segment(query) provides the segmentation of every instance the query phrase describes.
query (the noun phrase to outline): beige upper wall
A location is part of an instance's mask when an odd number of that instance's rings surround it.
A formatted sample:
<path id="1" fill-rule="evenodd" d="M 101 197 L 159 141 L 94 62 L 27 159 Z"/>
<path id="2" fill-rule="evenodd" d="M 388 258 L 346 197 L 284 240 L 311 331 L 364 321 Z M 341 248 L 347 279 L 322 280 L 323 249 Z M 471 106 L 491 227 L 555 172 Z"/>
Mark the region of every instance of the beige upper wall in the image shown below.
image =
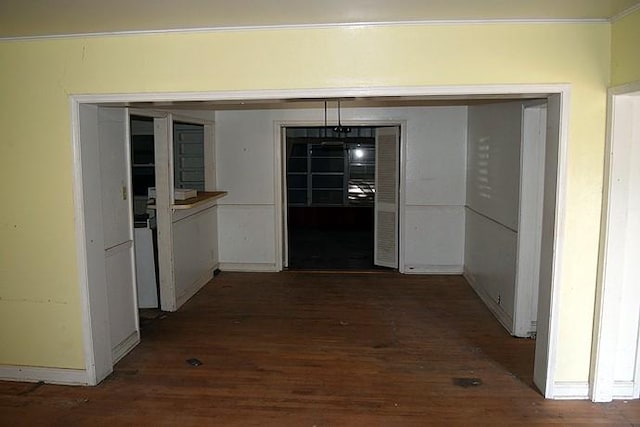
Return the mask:
<path id="1" fill-rule="evenodd" d="M 557 379 L 583 381 L 588 377 L 599 227 L 606 100 L 610 62 L 610 26 L 606 24 L 489 24 L 481 25 L 400 26 L 146 35 L 7 42 L 0 43 L 0 65 L 3 71 L 0 83 L 0 125 L 4 131 L 0 149 L 0 192 L 6 201 L 0 213 L 0 358 L 0 363 L 77 368 L 84 366 L 73 200 L 73 175 L 69 99 L 70 94 L 392 86 L 570 83 L 572 88 L 569 132 L 566 240 L 560 294 L 560 343 Z"/>
<path id="2" fill-rule="evenodd" d="M 640 9 L 612 24 L 612 49 L 611 76 L 612 86 L 615 86 L 636 81 L 640 81 Z"/>

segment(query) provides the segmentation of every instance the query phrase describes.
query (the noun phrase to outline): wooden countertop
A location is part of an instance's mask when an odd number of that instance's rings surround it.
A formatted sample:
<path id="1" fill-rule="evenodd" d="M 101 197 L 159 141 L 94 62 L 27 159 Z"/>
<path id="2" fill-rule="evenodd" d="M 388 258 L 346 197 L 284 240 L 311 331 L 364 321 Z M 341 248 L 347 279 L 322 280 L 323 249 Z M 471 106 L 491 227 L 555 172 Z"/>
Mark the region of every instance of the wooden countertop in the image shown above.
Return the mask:
<path id="1" fill-rule="evenodd" d="M 176 200 L 171 207 L 178 210 L 189 209 L 194 208 L 213 201 L 225 196 L 229 193 L 225 191 L 214 191 L 210 192 L 204 191 L 198 191 L 197 196 L 189 199 L 183 200 Z M 156 209 L 156 204 L 152 204 L 147 206 L 147 208 L 152 209 Z"/>

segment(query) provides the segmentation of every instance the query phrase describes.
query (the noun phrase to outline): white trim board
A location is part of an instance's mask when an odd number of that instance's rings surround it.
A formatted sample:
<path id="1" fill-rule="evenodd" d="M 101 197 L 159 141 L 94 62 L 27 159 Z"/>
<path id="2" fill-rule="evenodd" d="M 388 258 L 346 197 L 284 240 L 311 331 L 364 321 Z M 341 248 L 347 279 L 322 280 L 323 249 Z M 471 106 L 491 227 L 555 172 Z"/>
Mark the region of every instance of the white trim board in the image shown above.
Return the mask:
<path id="1" fill-rule="evenodd" d="M 167 101 L 171 102 L 190 101 L 244 101 L 278 99 L 312 99 L 362 97 L 436 97 L 447 99 L 468 99 L 480 96 L 498 99 L 518 97 L 524 98 L 559 97 L 559 112 L 560 132 L 558 136 L 558 146 L 557 181 L 555 199 L 555 214 L 553 222 L 554 237 L 550 266 L 551 272 L 549 314 L 549 331 L 547 335 L 538 333 L 538 342 L 545 341 L 544 393 L 549 399 L 554 397 L 557 346 L 558 338 L 558 301 L 563 255 L 566 189 L 566 157 L 568 142 L 568 125 L 570 109 L 569 99 L 571 91 L 569 84 L 532 84 L 528 85 L 467 85 L 445 86 L 394 87 L 339 88 L 236 91 L 161 93 L 131 93 L 127 94 L 71 95 L 71 117 L 74 164 L 73 172 L 75 211 L 78 251 L 78 270 L 83 319 L 83 331 L 86 367 L 95 384 L 95 364 L 94 343 L 104 338 L 98 326 L 90 322 L 91 309 L 88 294 L 89 272 L 87 268 L 88 257 L 85 245 L 86 229 L 83 221 L 84 209 L 79 131 L 79 106 L 83 104 Z M 253 271 L 277 271 L 278 267 L 274 264 L 252 264 L 220 263 L 220 270 Z"/>
<path id="2" fill-rule="evenodd" d="M 81 151 L 80 146 L 80 114 L 78 102 L 71 98 L 70 103 L 70 110 L 72 129 L 73 171 L 74 210 L 78 269 L 79 275 L 79 285 L 82 314 L 83 353 L 85 366 L 86 384 L 96 384 L 96 370 L 93 337 L 95 333 L 95 327 L 92 323 L 88 281 L 89 279 L 87 246 L 86 245 L 86 226 L 84 218 L 85 203 L 84 198 L 84 187 Z M 38 374 L 39 370 L 33 373 Z"/>
<path id="3" fill-rule="evenodd" d="M 277 272 L 281 270 L 275 263 L 241 263 L 223 262 L 219 264 L 219 269 L 224 272 L 224 271 L 235 272 Z"/>
<path id="4" fill-rule="evenodd" d="M 86 370 L 79 369 L 49 368 L 24 366 L 10 365 L 0 365 L 0 380 L 5 381 L 32 382 L 42 382 L 51 384 L 70 385 L 91 385 L 91 380 L 90 376 Z"/>
<path id="5" fill-rule="evenodd" d="M 442 275 L 460 275 L 464 273 L 464 265 L 434 265 L 414 264 L 411 265 L 404 265 L 404 274 L 419 274 Z"/>
<path id="6" fill-rule="evenodd" d="M 635 394 L 635 387 L 636 385 L 634 381 L 614 381 L 613 386 L 613 391 L 612 396 L 613 400 L 619 400 L 626 399 L 630 400 L 632 399 L 636 399 Z"/>
<path id="7" fill-rule="evenodd" d="M 553 383 L 553 394 L 548 398 L 559 400 L 585 400 L 589 399 L 589 383 L 586 381 L 558 381 Z"/>
<path id="8" fill-rule="evenodd" d="M 545 177 L 556 190 L 552 195 L 545 191 L 545 204 L 543 216 L 543 227 L 551 227 L 553 239 L 545 244 L 545 235 L 543 231 L 543 243 L 541 249 L 541 284 L 549 287 L 540 286 L 537 325 L 536 353 L 534 364 L 534 382 L 543 392 L 545 398 L 554 398 L 557 363 L 557 353 L 559 334 L 559 302 L 560 290 L 558 285 L 562 277 L 564 237 L 566 217 L 567 163 L 570 99 L 570 90 L 561 92 L 548 96 L 547 133 L 545 164 Z M 551 177 L 548 161 L 551 146 L 555 152 L 553 167 L 556 177 Z M 543 282 L 542 271 L 549 276 L 549 283 Z M 540 315 L 541 312 L 550 314 L 548 318 Z M 546 182 L 544 188 L 549 188 Z M 553 125 L 552 120 L 558 122 Z M 545 257 L 549 265 L 545 264 Z"/>
<path id="9" fill-rule="evenodd" d="M 605 18 L 595 18 L 573 19 L 569 18 L 523 19 L 446 19 L 399 21 L 373 21 L 334 23 L 265 25 L 225 26 L 216 27 L 178 28 L 143 30 L 131 30 L 76 33 L 28 36 L 0 37 L 0 41 L 53 40 L 58 39 L 81 38 L 118 37 L 144 35 L 206 33 L 239 32 L 297 30 L 326 29 L 336 28 L 351 29 L 381 27 L 414 26 L 454 26 L 463 25 L 534 24 L 538 25 L 553 24 L 597 24 L 608 23 L 621 18 L 635 11 L 633 7 L 609 19 Z"/>
<path id="10" fill-rule="evenodd" d="M 130 352 L 136 345 L 140 343 L 140 334 L 139 329 L 132 333 L 112 350 L 112 357 L 114 365 Z"/>
<path id="11" fill-rule="evenodd" d="M 506 96 L 515 96 L 509 99 L 524 99 L 543 98 L 551 94 L 570 94 L 571 84 L 517 84 L 491 85 L 484 85 L 419 86 L 371 87 L 347 88 L 287 89 L 243 90 L 229 91 L 171 92 L 139 93 L 91 94 L 81 94 L 71 95 L 72 99 L 79 103 L 129 103 L 200 101 L 238 101 L 277 100 L 313 99 L 322 100 L 329 98 L 371 97 L 436 97 L 440 100 L 445 99 L 472 99 L 476 97 L 487 97 L 495 99 L 502 99 Z"/>

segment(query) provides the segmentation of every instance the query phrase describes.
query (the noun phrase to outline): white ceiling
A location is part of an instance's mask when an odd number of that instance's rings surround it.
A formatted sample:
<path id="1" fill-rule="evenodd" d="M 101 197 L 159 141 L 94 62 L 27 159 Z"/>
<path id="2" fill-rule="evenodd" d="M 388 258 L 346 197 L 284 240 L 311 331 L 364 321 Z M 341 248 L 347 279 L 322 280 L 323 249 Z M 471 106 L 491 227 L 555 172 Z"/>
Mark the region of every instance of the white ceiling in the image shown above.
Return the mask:
<path id="1" fill-rule="evenodd" d="M 0 38 L 112 32 L 270 26 L 432 21 L 436 20 L 503 20 L 507 19 L 540 20 L 592 19 L 606 20 L 640 4 L 640 0 L 0 0 Z"/>

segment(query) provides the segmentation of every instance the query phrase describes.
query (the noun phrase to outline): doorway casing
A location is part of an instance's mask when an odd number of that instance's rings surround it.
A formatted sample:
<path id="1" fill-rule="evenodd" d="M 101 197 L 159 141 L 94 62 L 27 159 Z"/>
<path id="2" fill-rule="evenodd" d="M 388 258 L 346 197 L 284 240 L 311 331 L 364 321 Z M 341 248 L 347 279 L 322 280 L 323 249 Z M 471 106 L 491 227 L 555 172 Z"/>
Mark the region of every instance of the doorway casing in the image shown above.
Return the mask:
<path id="1" fill-rule="evenodd" d="M 274 170 L 280 172 L 275 174 L 276 182 L 274 182 L 275 196 L 276 240 L 276 265 L 280 270 L 288 265 L 288 230 L 287 203 L 286 184 L 286 177 L 287 171 L 283 159 L 286 159 L 286 127 L 323 127 L 325 122 L 302 120 L 280 120 L 274 122 L 274 135 L 275 149 Z M 407 124 L 407 120 L 341 120 L 342 124 L 351 127 L 398 127 L 400 131 L 399 175 L 398 212 L 398 233 L 400 237 L 404 235 L 405 186 L 405 179 Z M 398 264 L 400 273 L 404 273 L 404 249 L 399 239 L 398 246 Z"/>
<path id="2" fill-rule="evenodd" d="M 84 221 L 81 145 L 79 134 L 79 104 L 95 104 L 155 102 L 208 101 L 249 101 L 287 99 L 361 98 L 384 97 L 430 98 L 434 97 L 455 99 L 480 97 L 543 98 L 556 99 L 558 106 L 557 160 L 556 175 L 552 181 L 554 206 L 547 222 L 552 234 L 547 241 L 548 245 L 543 245 L 543 260 L 548 260 L 549 265 L 545 266 L 549 273 L 549 283 L 540 289 L 548 294 L 539 301 L 544 303 L 539 309 L 548 315 L 548 324 L 538 336 L 538 346 L 542 345 L 544 357 L 535 356 L 539 374 L 537 384 L 546 398 L 561 398 L 574 397 L 554 382 L 557 361 L 556 357 L 559 315 L 558 310 L 559 283 L 561 276 L 564 237 L 566 170 L 566 154 L 568 142 L 568 129 L 570 85 L 564 84 L 550 85 L 496 85 L 356 88 L 201 92 L 155 93 L 91 95 L 75 95 L 70 97 L 73 155 L 74 200 L 80 293 L 82 309 L 86 384 L 97 384 L 100 380 L 95 373 L 101 368 L 95 366 L 101 355 L 95 354 L 93 343 L 99 341 L 105 332 L 97 322 L 92 322 L 92 309 L 89 299 L 89 291 L 92 284 L 102 282 L 89 276 L 87 266 L 90 261 L 86 249 L 86 233 Z M 282 227 L 282 196 L 274 201 L 276 217 L 276 227 Z M 277 256 L 282 257 L 282 232 L 276 234 Z M 279 162 L 275 171 L 282 170 L 281 150 L 276 150 L 274 163 Z M 281 189 L 281 175 L 275 173 L 274 184 L 276 189 Z M 280 136 L 276 140 L 280 145 Z"/>
<path id="3" fill-rule="evenodd" d="M 608 89 L 607 136 L 605 155 L 604 186 L 597 287 L 590 380 L 590 397 L 593 402 L 606 402 L 616 399 L 636 399 L 640 397 L 640 291 L 638 287 L 636 267 L 640 249 L 640 81 Z M 620 363 L 619 353 L 624 343 L 625 363 Z M 622 369 L 626 373 L 621 380 L 615 371 Z"/>

